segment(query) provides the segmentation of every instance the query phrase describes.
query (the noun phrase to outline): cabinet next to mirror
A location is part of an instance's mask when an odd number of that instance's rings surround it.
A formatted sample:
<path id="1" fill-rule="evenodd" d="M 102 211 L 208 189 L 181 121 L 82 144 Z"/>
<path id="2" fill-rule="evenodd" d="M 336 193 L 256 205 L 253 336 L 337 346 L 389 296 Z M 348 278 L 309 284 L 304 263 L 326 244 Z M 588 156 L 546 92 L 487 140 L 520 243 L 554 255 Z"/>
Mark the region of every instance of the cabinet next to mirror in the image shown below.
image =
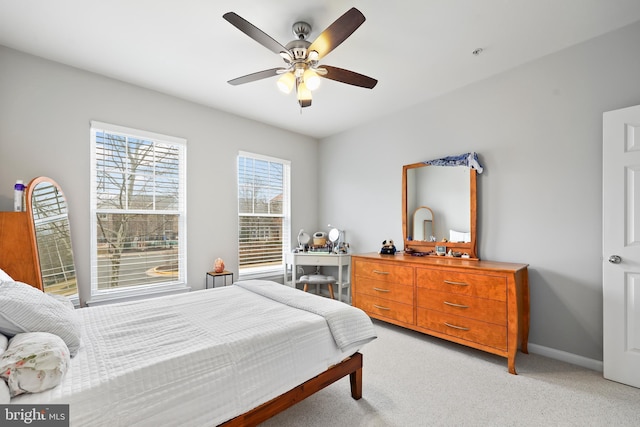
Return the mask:
<path id="1" fill-rule="evenodd" d="M 0 266 L 10 277 L 19 277 L 28 284 L 42 290 L 42 283 L 39 266 L 37 259 L 37 247 L 35 239 L 27 212 L 0 212 Z"/>
<path id="2" fill-rule="evenodd" d="M 444 257 L 415 257 L 402 254 L 386 255 L 373 253 L 352 255 L 352 302 L 354 306 L 362 309 L 371 317 L 417 331 L 502 356 L 508 358 L 508 372 L 515 374 L 515 358 L 518 347 L 527 354 L 529 326 L 529 307 L 528 266 L 524 264 L 505 263 Z"/>

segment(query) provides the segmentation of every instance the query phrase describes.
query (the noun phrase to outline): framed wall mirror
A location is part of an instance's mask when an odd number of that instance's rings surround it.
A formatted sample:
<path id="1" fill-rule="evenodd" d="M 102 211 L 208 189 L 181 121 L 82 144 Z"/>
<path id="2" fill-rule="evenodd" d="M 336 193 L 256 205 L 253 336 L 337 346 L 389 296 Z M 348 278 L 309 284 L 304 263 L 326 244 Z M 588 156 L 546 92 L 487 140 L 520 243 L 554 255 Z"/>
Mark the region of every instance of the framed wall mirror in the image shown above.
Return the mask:
<path id="1" fill-rule="evenodd" d="M 405 251 L 424 253 L 435 256 L 435 246 L 446 246 L 447 251 L 473 259 L 478 259 L 476 247 L 477 243 L 476 223 L 477 217 L 476 170 L 466 166 L 436 166 L 422 162 L 403 166 L 402 189 L 402 208 L 403 236 Z M 425 223 L 427 212 L 421 207 L 427 207 L 431 213 L 431 223 Z M 431 227 L 431 234 L 425 234 L 425 227 Z"/>
<path id="2" fill-rule="evenodd" d="M 36 177 L 28 184 L 26 192 L 26 210 L 35 235 L 37 251 L 36 260 L 40 270 L 40 289 L 47 293 L 69 296 L 77 294 L 76 272 L 73 255 L 67 205 L 65 197 L 59 185 L 52 179 L 45 177 Z"/>

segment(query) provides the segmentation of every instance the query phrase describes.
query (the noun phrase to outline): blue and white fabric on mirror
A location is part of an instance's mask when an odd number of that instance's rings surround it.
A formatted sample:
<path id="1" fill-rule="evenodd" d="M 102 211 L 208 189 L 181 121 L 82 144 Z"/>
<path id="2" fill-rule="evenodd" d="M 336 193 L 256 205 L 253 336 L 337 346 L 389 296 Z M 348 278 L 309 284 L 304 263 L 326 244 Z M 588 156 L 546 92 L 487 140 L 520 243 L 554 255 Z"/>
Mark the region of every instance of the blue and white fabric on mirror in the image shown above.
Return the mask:
<path id="1" fill-rule="evenodd" d="M 476 152 L 468 153 L 436 159 L 425 161 L 423 163 L 428 165 L 441 166 L 465 166 L 477 170 L 478 174 L 483 172 L 483 168 L 479 162 L 478 157 Z"/>

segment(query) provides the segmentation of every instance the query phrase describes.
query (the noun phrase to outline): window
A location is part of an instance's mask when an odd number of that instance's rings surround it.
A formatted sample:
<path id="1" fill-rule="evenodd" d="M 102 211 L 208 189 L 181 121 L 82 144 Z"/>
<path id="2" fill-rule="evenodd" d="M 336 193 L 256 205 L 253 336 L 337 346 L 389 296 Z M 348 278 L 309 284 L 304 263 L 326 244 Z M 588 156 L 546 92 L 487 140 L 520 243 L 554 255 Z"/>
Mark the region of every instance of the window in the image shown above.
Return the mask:
<path id="1" fill-rule="evenodd" d="M 91 300 L 153 293 L 185 288 L 186 278 L 186 140 L 103 123 L 91 122 L 91 223 L 92 237 L 91 260 Z"/>
<path id="2" fill-rule="evenodd" d="M 263 275 L 277 271 L 281 271 L 283 263 L 283 254 L 290 250 L 290 165 L 288 161 L 241 152 L 238 157 L 238 215 L 239 231 L 238 235 L 240 276 L 255 275 Z"/>

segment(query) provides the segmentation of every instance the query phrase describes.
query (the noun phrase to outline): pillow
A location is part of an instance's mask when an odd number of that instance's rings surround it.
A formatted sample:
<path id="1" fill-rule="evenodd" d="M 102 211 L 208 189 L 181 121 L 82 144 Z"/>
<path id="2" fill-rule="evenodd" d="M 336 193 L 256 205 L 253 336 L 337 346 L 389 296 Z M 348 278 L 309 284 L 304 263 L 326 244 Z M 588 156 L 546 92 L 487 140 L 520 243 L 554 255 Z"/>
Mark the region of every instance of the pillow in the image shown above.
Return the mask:
<path id="1" fill-rule="evenodd" d="M 68 346 L 71 356 L 75 355 L 80 345 L 81 329 L 77 314 L 71 306 L 60 301 L 29 285 L 19 282 L 5 282 L 0 284 L 0 333 L 10 336 L 20 333 L 33 332 L 48 332 L 59 336 Z"/>
<path id="2" fill-rule="evenodd" d="M 76 309 L 73 303 L 69 297 L 63 295 L 49 294 L 45 294 L 48 296 L 68 306 L 72 309 Z"/>
<path id="3" fill-rule="evenodd" d="M 5 272 L 1 269 L 0 270 L 0 283 L 5 282 L 13 282 L 14 280 Z"/>
<path id="4" fill-rule="evenodd" d="M 0 378 L 6 380 L 11 397 L 26 393 L 35 393 L 50 389 L 58 385 L 66 373 L 70 362 L 69 350 L 63 340 L 56 335 L 44 332 L 18 334 L 12 338 L 6 351 L 0 358 Z"/>
<path id="5" fill-rule="evenodd" d="M 5 335 L 1 334 L 0 335 L 0 356 L 5 351 L 8 345 L 8 339 Z"/>

